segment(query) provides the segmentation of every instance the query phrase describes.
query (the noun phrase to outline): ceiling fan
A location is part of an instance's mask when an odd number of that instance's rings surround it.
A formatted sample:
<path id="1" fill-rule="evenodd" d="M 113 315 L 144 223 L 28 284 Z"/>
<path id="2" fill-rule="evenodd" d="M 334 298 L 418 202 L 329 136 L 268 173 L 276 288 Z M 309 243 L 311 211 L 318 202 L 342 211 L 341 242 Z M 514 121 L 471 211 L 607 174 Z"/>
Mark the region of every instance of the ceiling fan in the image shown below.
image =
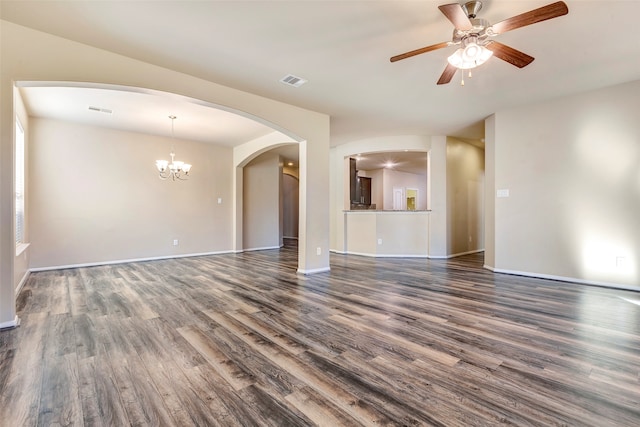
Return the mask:
<path id="1" fill-rule="evenodd" d="M 493 55 L 519 68 L 523 68 L 533 61 L 534 57 L 491 39 L 493 37 L 515 29 L 568 14 L 568 7 L 562 0 L 504 20 L 492 25 L 488 21 L 475 17 L 482 7 L 482 1 L 469 1 L 464 4 L 453 3 L 439 6 L 440 10 L 454 26 L 452 41 L 440 43 L 411 51 L 391 57 L 389 61 L 394 62 L 424 53 L 454 45 L 460 47 L 448 59 L 448 63 L 437 84 L 439 85 L 449 83 L 456 71 L 474 68 L 485 62 Z"/>

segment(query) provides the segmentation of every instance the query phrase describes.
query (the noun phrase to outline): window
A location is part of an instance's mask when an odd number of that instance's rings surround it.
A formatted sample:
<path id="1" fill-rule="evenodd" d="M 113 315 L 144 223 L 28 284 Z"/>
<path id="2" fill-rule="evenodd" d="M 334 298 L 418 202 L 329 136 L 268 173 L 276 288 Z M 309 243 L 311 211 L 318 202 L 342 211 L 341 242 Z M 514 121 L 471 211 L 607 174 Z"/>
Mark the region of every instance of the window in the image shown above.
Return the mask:
<path id="1" fill-rule="evenodd" d="M 15 221 L 15 230 L 16 246 L 25 243 L 25 137 L 24 130 L 20 122 L 16 119 L 15 155 L 15 212 L 16 216 Z"/>

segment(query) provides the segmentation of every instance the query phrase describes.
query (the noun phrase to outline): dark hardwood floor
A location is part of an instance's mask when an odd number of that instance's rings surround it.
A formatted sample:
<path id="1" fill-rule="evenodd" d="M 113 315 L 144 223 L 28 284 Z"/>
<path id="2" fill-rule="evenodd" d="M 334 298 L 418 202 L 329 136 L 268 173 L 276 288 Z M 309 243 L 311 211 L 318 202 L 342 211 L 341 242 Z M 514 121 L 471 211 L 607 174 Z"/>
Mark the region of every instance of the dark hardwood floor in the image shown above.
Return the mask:
<path id="1" fill-rule="evenodd" d="M 640 414 L 640 293 L 496 274 L 481 268 L 481 254 L 449 260 L 379 259 L 331 254 L 331 272 L 304 277 L 296 274 L 296 248 L 279 250 L 157 261 L 33 273 L 17 300 L 22 326 L 0 333 L 0 425 L 8 427 L 44 425 L 134 426 L 340 426 L 373 425 L 494 426 L 639 426 Z"/>

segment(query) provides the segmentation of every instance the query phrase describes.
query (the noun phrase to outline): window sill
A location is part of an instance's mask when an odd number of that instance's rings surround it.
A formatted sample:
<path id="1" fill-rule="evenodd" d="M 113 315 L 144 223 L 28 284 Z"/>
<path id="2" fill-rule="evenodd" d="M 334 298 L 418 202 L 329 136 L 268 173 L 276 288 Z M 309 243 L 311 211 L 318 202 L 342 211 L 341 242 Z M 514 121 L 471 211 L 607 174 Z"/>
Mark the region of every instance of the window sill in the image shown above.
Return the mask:
<path id="1" fill-rule="evenodd" d="M 15 255 L 16 257 L 22 254 L 30 245 L 30 243 L 21 243 L 17 245 L 16 246 L 16 253 Z"/>

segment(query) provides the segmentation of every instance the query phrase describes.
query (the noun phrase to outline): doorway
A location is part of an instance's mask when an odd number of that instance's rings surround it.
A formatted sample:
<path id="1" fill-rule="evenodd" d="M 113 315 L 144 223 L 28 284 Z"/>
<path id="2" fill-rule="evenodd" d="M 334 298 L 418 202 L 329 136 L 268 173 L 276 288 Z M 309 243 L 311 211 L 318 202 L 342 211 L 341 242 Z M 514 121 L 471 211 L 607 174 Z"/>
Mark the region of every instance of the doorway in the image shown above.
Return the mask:
<path id="1" fill-rule="evenodd" d="M 406 209 L 409 210 L 414 211 L 417 209 L 418 203 L 418 189 L 411 188 L 407 188 L 406 191 Z"/>
<path id="2" fill-rule="evenodd" d="M 397 187 L 393 187 L 393 210 L 403 210 L 405 209 L 404 188 Z"/>

